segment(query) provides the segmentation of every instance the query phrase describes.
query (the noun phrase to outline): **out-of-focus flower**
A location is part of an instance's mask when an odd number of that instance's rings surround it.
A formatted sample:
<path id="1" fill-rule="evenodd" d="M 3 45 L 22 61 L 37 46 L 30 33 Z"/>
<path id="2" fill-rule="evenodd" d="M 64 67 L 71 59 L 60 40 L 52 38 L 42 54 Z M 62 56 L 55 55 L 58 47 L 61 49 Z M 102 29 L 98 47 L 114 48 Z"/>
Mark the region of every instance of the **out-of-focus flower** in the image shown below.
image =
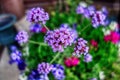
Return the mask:
<path id="1" fill-rule="evenodd" d="M 42 33 L 46 33 L 47 31 L 48 30 L 44 27 L 42 27 L 41 31 Z"/>
<path id="2" fill-rule="evenodd" d="M 23 31 L 20 31 L 16 36 L 16 38 L 15 38 L 18 42 L 20 44 L 26 43 L 27 42 L 29 37 L 27 33 L 28 32 Z"/>
<path id="3" fill-rule="evenodd" d="M 65 25 L 62 27 L 60 27 L 60 28 L 53 31 L 48 31 L 45 37 L 45 42 L 49 44 L 48 45 L 52 47 L 53 51 L 55 52 L 59 51 L 57 52 L 63 52 L 64 51 L 64 47 L 65 48 L 68 46 L 72 45 L 72 44 L 76 38 L 76 32 L 75 32 L 70 28 Z"/>
<path id="4" fill-rule="evenodd" d="M 92 55 L 88 54 L 87 53 L 84 57 L 84 62 L 88 62 L 87 63 L 92 61 Z"/>
<path id="5" fill-rule="evenodd" d="M 80 62 L 78 58 L 76 57 L 68 57 L 70 58 L 66 58 L 64 62 L 67 67 L 77 66 L 79 63 Z"/>
<path id="6" fill-rule="evenodd" d="M 82 38 L 80 38 L 76 41 L 75 42 L 75 46 L 73 55 L 81 56 L 79 55 L 83 54 L 86 55 L 88 53 L 89 47 L 87 45 L 87 41 Z"/>
<path id="7" fill-rule="evenodd" d="M 19 75 L 19 79 L 17 80 L 28 80 L 27 77 L 28 76 L 24 74 L 26 73 L 22 73 Z"/>
<path id="8" fill-rule="evenodd" d="M 101 11 L 106 15 L 108 15 L 108 11 L 106 7 L 102 7 Z"/>
<path id="9" fill-rule="evenodd" d="M 112 22 L 111 22 L 109 26 L 111 30 L 116 30 L 118 27 L 118 23 L 114 21 Z"/>
<path id="10" fill-rule="evenodd" d="M 52 74 L 54 75 L 55 79 L 56 80 L 64 80 L 65 77 L 64 72 L 64 67 L 62 65 L 58 64 L 54 64 L 52 70 Z"/>
<path id="11" fill-rule="evenodd" d="M 97 80 L 97 78 L 91 78 L 93 79 L 89 79 L 92 80 Z"/>
<path id="12" fill-rule="evenodd" d="M 90 42 L 93 47 L 98 47 L 98 45 L 97 40 L 96 42 L 93 38 Z"/>
<path id="13" fill-rule="evenodd" d="M 108 35 L 104 36 L 105 43 L 106 42 L 107 42 L 111 40 L 111 36 L 109 35 Z"/>
<path id="14" fill-rule="evenodd" d="M 80 4 L 76 9 L 76 13 L 79 14 L 83 14 L 84 13 L 84 9 L 86 9 L 82 6 Z"/>
<path id="15" fill-rule="evenodd" d="M 72 66 L 71 62 L 71 58 L 66 58 L 64 62 L 67 67 L 71 67 Z"/>
<path id="16" fill-rule="evenodd" d="M 87 3 L 86 3 L 82 1 L 78 4 L 83 7 L 87 7 Z"/>
<path id="17" fill-rule="evenodd" d="M 40 75 L 40 79 L 37 80 L 49 80 L 48 75 L 44 74 L 46 75 Z"/>
<path id="18" fill-rule="evenodd" d="M 92 23 L 94 28 L 96 28 L 101 25 L 106 25 L 106 15 L 104 14 L 100 11 L 97 11 L 93 14 L 92 19 Z"/>
<path id="19" fill-rule="evenodd" d="M 42 22 L 44 25 L 48 19 L 49 21 L 49 16 L 47 12 L 45 12 L 43 8 L 33 8 L 27 12 L 27 20 L 31 22 Z"/>
<path id="20" fill-rule="evenodd" d="M 18 63 L 18 69 L 21 71 L 25 70 L 26 66 L 26 64 L 24 60 L 20 60 Z"/>
<path id="21" fill-rule="evenodd" d="M 99 75 L 100 80 L 104 80 L 105 78 L 104 72 L 102 70 L 101 72 L 100 70 Z"/>
<path id="22" fill-rule="evenodd" d="M 30 31 L 36 33 L 42 32 L 41 31 L 42 27 L 41 24 L 35 23 L 36 24 L 32 24 L 30 27 Z"/>
<path id="23" fill-rule="evenodd" d="M 32 70 L 30 74 L 28 76 L 27 80 L 39 80 L 40 79 L 40 75 L 37 70 Z"/>
<path id="24" fill-rule="evenodd" d="M 19 62 L 21 59 L 22 53 L 18 50 L 16 50 L 12 52 L 10 56 L 12 61 L 15 62 Z"/>
<path id="25" fill-rule="evenodd" d="M 88 7 L 84 9 L 84 14 L 83 15 L 87 18 L 91 18 L 92 17 L 96 10 L 94 6 L 88 6 Z"/>
<path id="26" fill-rule="evenodd" d="M 38 64 L 38 68 L 37 69 L 40 75 L 41 74 L 48 74 L 52 69 L 52 65 L 48 63 L 43 62 L 40 64 Z"/>

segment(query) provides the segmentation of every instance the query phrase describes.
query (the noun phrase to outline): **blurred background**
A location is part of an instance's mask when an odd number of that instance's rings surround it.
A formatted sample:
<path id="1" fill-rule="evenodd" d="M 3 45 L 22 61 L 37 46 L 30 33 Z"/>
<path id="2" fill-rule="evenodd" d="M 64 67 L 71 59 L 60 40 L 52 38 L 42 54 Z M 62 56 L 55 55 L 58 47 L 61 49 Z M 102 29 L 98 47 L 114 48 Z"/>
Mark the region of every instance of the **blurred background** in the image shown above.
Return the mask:
<path id="1" fill-rule="evenodd" d="M 17 80 L 19 73 L 19 72 L 16 67 L 16 65 L 12 65 L 12 66 L 8 64 L 9 57 L 8 55 L 9 51 L 9 47 L 13 44 L 17 45 L 17 44 L 13 39 L 17 31 L 22 30 L 28 30 L 30 23 L 26 21 L 25 15 L 27 10 L 32 8 L 35 7 L 42 7 L 47 11 L 50 13 L 56 9 L 58 7 L 59 10 L 62 11 L 66 11 L 70 8 L 67 2 L 69 2 L 68 1 L 72 3 L 72 1 L 78 2 L 81 1 L 81 0 L 0 0 L 0 80 Z M 92 4 L 98 8 L 99 9 L 104 6 L 108 9 L 110 18 L 112 20 L 118 21 L 119 24 L 120 10 L 120 4 L 119 0 L 82 0 L 83 1 L 88 2 L 86 3 Z M 4 36 L 4 40 L 3 38 Z M 6 36 L 8 37 L 5 37 Z"/>

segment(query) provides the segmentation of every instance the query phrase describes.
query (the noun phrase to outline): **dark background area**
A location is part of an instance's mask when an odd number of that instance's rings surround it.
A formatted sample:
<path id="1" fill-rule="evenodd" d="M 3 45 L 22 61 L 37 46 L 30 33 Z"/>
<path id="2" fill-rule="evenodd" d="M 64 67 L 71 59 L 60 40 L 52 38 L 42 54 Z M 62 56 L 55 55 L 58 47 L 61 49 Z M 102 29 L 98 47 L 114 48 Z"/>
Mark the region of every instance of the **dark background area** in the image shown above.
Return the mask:
<path id="1" fill-rule="evenodd" d="M 64 0 L 0 0 L 0 13 L 11 13 L 15 14 L 18 18 L 19 20 L 23 15 L 24 17 L 25 11 L 25 10 L 29 9 L 33 7 L 39 6 L 44 8 L 46 9 L 53 10 L 57 4 L 57 3 L 61 2 L 60 1 L 64 3 L 66 1 Z M 114 16 L 118 16 L 119 14 L 120 9 L 119 6 L 120 8 L 119 0 L 93 0 L 93 5 L 95 5 L 98 9 L 104 6 L 106 6 L 110 14 L 110 15 Z M 88 0 L 84 0 L 82 1 L 86 1 Z"/>

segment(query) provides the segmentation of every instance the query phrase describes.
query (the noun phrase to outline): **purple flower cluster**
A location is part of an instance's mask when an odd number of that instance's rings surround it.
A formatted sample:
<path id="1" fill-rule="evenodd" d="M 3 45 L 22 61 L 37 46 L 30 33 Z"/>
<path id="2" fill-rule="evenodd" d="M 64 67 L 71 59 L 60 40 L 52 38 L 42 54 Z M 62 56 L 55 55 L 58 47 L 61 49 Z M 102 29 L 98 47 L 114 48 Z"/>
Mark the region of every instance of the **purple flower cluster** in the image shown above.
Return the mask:
<path id="1" fill-rule="evenodd" d="M 95 11 L 95 7 L 93 6 L 85 7 L 81 5 L 78 5 L 77 9 L 76 7 L 76 12 L 77 14 L 81 14 L 85 16 L 86 18 L 90 18 Z"/>
<path id="2" fill-rule="evenodd" d="M 59 51 L 57 52 L 63 52 L 64 51 L 64 47 L 65 49 L 66 47 L 71 45 L 72 44 L 76 37 L 75 35 L 77 34 L 72 30 L 72 29 L 65 25 L 63 27 L 63 24 L 60 28 L 53 31 L 48 31 L 45 37 L 45 42 L 49 44 L 48 45 L 52 47 L 53 51 L 55 52 Z"/>
<path id="3" fill-rule="evenodd" d="M 30 74 L 28 76 L 27 80 L 49 80 L 48 76 L 45 74 L 40 75 L 37 70 L 32 70 Z"/>
<path id="4" fill-rule="evenodd" d="M 48 63 L 42 62 L 42 63 L 38 65 L 38 69 L 37 69 L 40 75 L 41 74 L 48 74 L 52 69 L 52 65 Z"/>
<path id="5" fill-rule="evenodd" d="M 89 18 L 93 19 L 92 20 L 93 27 L 96 28 L 101 25 L 107 25 L 108 23 L 109 22 L 105 19 L 108 18 L 106 16 L 108 13 L 107 9 L 104 7 L 100 10 L 102 11 L 96 11 L 95 7 L 93 6 L 84 7 L 80 5 L 76 8 L 76 13 L 79 14 L 81 14 L 85 16 L 83 17 Z"/>
<path id="6" fill-rule="evenodd" d="M 30 31 L 36 33 L 37 33 L 41 32 L 42 28 L 42 25 L 37 23 L 33 24 L 30 26 Z"/>
<path id="7" fill-rule="evenodd" d="M 37 70 L 32 70 L 30 74 L 28 76 L 28 80 L 49 80 L 48 75 L 51 71 L 53 75 L 55 79 L 56 80 L 64 80 L 65 77 L 64 72 L 64 67 L 63 66 L 59 64 L 54 64 L 54 65 L 47 63 L 43 62 L 40 64 L 38 64 L 38 66 Z"/>
<path id="8" fill-rule="evenodd" d="M 95 28 L 99 26 L 100 25 L 106 25 L 106 16 L 107 15 L 103 14 L 104 13 L 100 11 L 97 11 L 93 14 L 92 19 L 93 28 L 94 26 Z"/>
<path id="9" fill-rule="evenodd" d="M 28 80 L 39 80 L 40 77 L 38 71 L 36 70 L 32 70 L 30 74 L 28 76 Z"/>
<path id="10" fill-rule="evenodd" d="M 42 22 L 44 25 L 48 19 L 49 21 L 49 16 L 47 12 L 45 12 L 43 8 L 32 8 L 32 9 L 28 11 L 27 16 L 27 20 L 31 22 L 36 22 L 34 23 L 38 22 Z"/>
<path id="11" fill-rule="evenodd" d="M 52 70 L 52 74 L 54 75 L 55 79 L 56 80 L 64 80 L 65 77 L 64 72 L 64 67 L 62 65 L 58 64 L 54 64 Z"/>
<path id="12" fill-rule="evenodd" d="M 10 56 L 11 60 L 10 59 L 10 64 L 13 64 L 11 63 L 16 62 L 18 66 L 18 69 L 21 70 L 25 70 L 26 66 L 26 64 L 24 60 L 22 58 L 22 53 L 14 46 L 12 46 L 11 49 L 12 52 Z"/>
<path id="13" fill-rule="evenodd" d="M 75 42 L 74 55 L 80 56 L 82 54 L 86 55 L 88 53 L 89 47 L 87 45 L 87 41 L 82 38 L 80 38 L 76 41 Z"/>
<path id="14" fill-rule="evenodd" d="M 13 62 L 14 61 L 15 62 L 19 62 L 21 59 L 22 54 L 19 50 L 15 49 L 17 50 L 13 50 L 10 56 Z"/>
<path id="15" fill-rule="evenodd" d="M 87 53 L 84 57 L 84 62 L 88 62 L 87 63 L 92 61 L 92 55 L 88 54 Z"/>
<path id="16" fill-rule="evenodd" d="M 23 31 L 20 31 L 16 36 L 16 38 L 15 38 L 18 42 L 20 44 L 26 43 L 27 42 L 29 37 L 27 33 L 28 32 Z"/>
<path id="17" fill-rule="evenodd" d="M 80 5 L 78 5 L 76 9 L 76 13 L 79 14 L 84 14 L 85 7 L 84 7 Z"/>

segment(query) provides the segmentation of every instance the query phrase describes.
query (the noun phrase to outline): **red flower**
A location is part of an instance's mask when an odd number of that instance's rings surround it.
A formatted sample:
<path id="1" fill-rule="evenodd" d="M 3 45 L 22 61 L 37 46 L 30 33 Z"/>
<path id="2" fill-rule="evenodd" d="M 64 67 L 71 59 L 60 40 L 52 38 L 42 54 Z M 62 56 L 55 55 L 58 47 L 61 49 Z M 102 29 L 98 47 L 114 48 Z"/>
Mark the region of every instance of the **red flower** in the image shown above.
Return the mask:
<path id="1" fill-rule="evenodd" d="M 106 35 L 105 37 L 104 35 L 104 41 L 106 42 L 111 41 L 111 36 L 110 35 Z"/>
<path id="2" fill-rule="evenodd" d="M 71 67 L 76 66 L 78 65 L 80 61 L 79 60 L 77 57 L 68 57 L 70 58 L 66 58 L 64 62 L 67 67 Z"/>
<path id="3" fill-rule="evenodd" d="M 98 45 L 97 40 L 96 42 L 93 38 L 90 42 L 93 47 L 98 47 Z"/>

